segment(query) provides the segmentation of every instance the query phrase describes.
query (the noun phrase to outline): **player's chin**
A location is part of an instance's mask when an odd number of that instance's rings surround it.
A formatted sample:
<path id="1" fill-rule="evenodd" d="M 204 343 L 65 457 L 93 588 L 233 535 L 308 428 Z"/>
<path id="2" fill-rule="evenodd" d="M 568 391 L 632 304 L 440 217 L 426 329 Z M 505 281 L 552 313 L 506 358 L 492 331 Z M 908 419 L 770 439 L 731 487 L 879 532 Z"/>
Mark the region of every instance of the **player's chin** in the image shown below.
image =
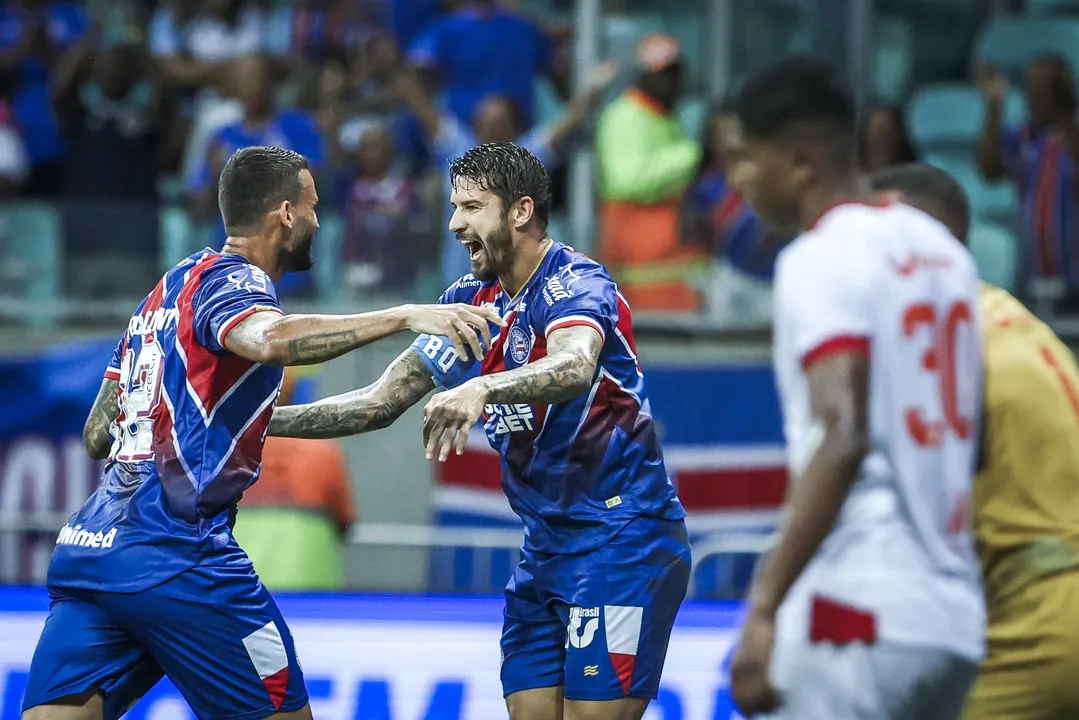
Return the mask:
<path id="1" fill-rule="evenodd" d="M 471 272 L 474 278 L 482 282 L 486 282 L 494 279 L 495 274 L 486 262 L 472 262 L 470 265 Z"/>

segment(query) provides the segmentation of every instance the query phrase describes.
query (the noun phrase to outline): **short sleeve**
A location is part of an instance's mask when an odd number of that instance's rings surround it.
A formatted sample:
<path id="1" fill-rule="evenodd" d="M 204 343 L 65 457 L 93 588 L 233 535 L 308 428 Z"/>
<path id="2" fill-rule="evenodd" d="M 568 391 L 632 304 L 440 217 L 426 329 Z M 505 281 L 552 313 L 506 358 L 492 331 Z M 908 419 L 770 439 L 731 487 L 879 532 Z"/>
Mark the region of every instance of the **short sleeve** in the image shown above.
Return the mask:
<path id="1" fill-rule="evenodd" d="M 158 57 L 176 55 L 180 53 L 180 42 L 173 12 L 166 8 L 159 8 L 152 17 L 148 29 L 148 45 L 151 54 Z"/>
<path id="2" fill-rule="evenodd" d="M 446 337 L 423 334 L 419 336 L 411 347 L 428 367 L 437 386 L 444 389 L 451 389 L 459 386 L 480 374 L 480 363 L 473 358 L 462 358 L 452 343 Z M 469 298 L 461 292 L 471 284 L 474 288 L 479 286 L 478 281 L 470 281 L 471 276 L 467 276 L 450 287 L 439 299 L 438 304 L 446 304 L 458 302 L 468 302 Z"/>
<path id="3" fill-rule="evenodd" d="M 275 288 L 269 276 L 258 267 L 245 263 L 230 263 L 224 268 L 211 267 L 204 273 L 202 283 L 193 298 L 193 329 L 197 342 L 213 352 L 224 351 L 226 335 L 240 322 L 256 312 L 265 311 L 281 312 Z"/>
<path id="4" fill-rule="evenodd" d="M 441 35 L 441 22 L 434 21 L 418 34 L 409 48 L 407 55 L 410 62 L 420 67 L 434 67 L 440 65 L 442 48 Z"/>
<path id="5" fill-rule="evenodd" d="M 858 271 L 858 251 L 858 244 L 848 241 L 849 232 L 843 242 L 830 237 L 810 238 L 780 254 L 776 272 L 774 294 L 776 331 L 784 333 L 788 352 L 793 352 L 803 370 L 836 352 L 868 352 L 871 327 L 870 317 L 871 299 L 870 295 L 871 273 Z"/>
<path id="6" fill-rule="evenodd" d="M 0 176 L 8 177 L 20 183 L 25 179 L 29 171 L 29 159 L 23 141 L 17 132 L 12 128 L 0 126 Z"/>
<path id="7" fill-rule="evenodd" d="M 581 264 L 567 263 L 545 280 L 540 298 L 529 312 L 534 312 L 538 325 L 537 330 L 547 337 L 556 330 L 574 326 L 588 326 L 598 331 L 604 339 L 613 331 L 618 318 L 618 291 L 613 281 L 601 266 L 590 262 Z"/>
<path id="8" fill-rule="evenodd" d="M 127 339 L 127 333 L 125 332 L 118 341 L 104 375 L 104 379 L 115 380 L 119 380 L 121 376 L 121 370 Z"/>
<path id="9" fill-rule="evenodd" d="M 1009 170 L 1014 170 L 1019 167 L 1022 157 L 1022 148 L 1024 141 L 1024 137 L 1028 135 L 1027 129 L 1021 126 L 1008 128 L 1004 131 L 1002 140 L 1003 144 L 1002 153 L 1004 164 Z"/>
<path id="10" fill-rule="evenodd" d="M 464 153 L 477 144 L 475 137 L 469 129 L 452 113 L 444 112 L 440 114 L 439 131 L 433 142 L 433 152 L 446 167 L 458 156 Z"/>
<path id="11" fill-rule="evenodd" d="M 552 134 L 550 127 L 539 127 L 530 131 L 519 140 L 518 144 L 531 152 L 549 172 L 558 164 L 559 159 L 551 143 Z"/>

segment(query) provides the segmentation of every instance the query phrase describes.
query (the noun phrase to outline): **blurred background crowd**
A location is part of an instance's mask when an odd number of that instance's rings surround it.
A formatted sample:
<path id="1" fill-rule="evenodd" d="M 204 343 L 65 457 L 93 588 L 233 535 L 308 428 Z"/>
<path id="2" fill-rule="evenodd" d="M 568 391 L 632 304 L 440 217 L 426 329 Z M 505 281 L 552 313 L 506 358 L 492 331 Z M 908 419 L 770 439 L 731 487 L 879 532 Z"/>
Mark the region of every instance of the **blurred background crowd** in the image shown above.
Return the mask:
<path id="1" fill-rule="evenodd" d="M 730 134 L 724 100 L 742 74 L 784 52 L 805 48 L 849 65 L 865 105 L 861 158 L 867 170 L 920 157 L 957 172 L 972 193 L 978 222 L 973 245 L 988 277 L 1066 310 L 1079 278 L 1073 154 L 1078 152 L 1072 65 L 1079 25 L 1062 1 L 884 0 L 873 4 L 840 0 L 596 1 L 598 16 L 582 28 L 579 8 L 564 0 L 2 0 L 0 15 L 0 298 L 39 301 L 129 299 L 141 294 L 161 270 L 198 248 L 219 246 L 224 235 L 216 210 L 216 178 L 225 159 L 238 147 L 254 144 L 284 145 L 307 155 L 315 169 L 321 196 L 323 270 L 284 281 L 283 296 L 328 301 L 367 296 L 432 298 L 467 269 L 467 259 L 446 229 L 446 162 L 475 143 L 515 139 L 541 156 L 556 182 L 554 235 L 610 265 L 637 311 L 698 315 L 712 327 L 767 324 L 769 282 L 778 245 L 724 180 L 724 148 Z"/>
<path id="2" fill-rule="evenodd" d="M 220 247 L 225 235 L 216 208 L 216 181 L 225 158 L 243 145 L 287 146 L 310 158 L 321 198 L 314 270 L 285 279 L 279 289 L 286 310 L 355 311 L 401 301 L 431 301 L 468 268 L 467 255 L 448 230 L 447 163 L 475 143 L 514 140 L 541 156 L 555 183 L 551 235 L 607 263 L 634 308 L 637 336 L 672 474 L 699 530 L 768 529 L 783 495 L 785 475 L 766 333 L 774 259 L 780 246 L 725 179 L 725 153 L 733 134 L 727 99 L 746 73 L 790 51 L 813 51 L 847 67 L 862 109 L 861 161 L 867 171 L 920 158 L 954 172 L 972 197 L 972 248 L 985 279 L 1018 293 L 1067 338 L 1079 338 L 1079 265 L 1079 124 L 1073 68 L 1079 64 L 1079 2 L 1063 0 L 138 0 L 0 0 L 0 342 L 7 353 L 40 353 L 59 342 L 92 337 L 108 351 L 134 306 L 166 268 L 203 246 Z M 346 563 L 344 583 L 429 588 L 426 571 L 412 572 L 398 546 L 414 547 L 423 559 L 431 538 L 414 528 L 440 524 L 517 526 L 499 498 L 496 463 L 483 451 L 436 472 L 417 458 L 418 425 L 407 417 L 375 439 L 267 449 L 266 474 L 244 501 L 269 513 L 247 548 L 273 556 L 293 583 L 341 584 L 332 549 L 341 538 L 396 549 L 374 564 L 355 554 Z M 0 374 L 9 401 L 0 411 L 0 532 L 29 532 L 37 559 L 22 565 L 14 550 L 0 552 L 0 577 L 38 577 L 62 515 L 80 503 L 95 472 L 76 465 L 77 433 L 101 373 L 80 355 L 50 351 Z M 374 378 L 398 349 L 377 347 L 338 362 L 313 385 L 293 376 L 288 395 L 298 400 L 353 388 Z M 517 539 L 461 539 L 506 551 L 490 571 L 472 556 L 432 564 L 496 589 L 503 583 Z M 300 552 L 282 538 L 280 508 L 302 508 L 292 519 L 324 518 L 311 532 L 324 552 Z M 365 522 L 411 523 L 409 532 L 345 533 L 358 510 Z M 36 490 L 35 477 L 50 478 L 52 492 Z"/>

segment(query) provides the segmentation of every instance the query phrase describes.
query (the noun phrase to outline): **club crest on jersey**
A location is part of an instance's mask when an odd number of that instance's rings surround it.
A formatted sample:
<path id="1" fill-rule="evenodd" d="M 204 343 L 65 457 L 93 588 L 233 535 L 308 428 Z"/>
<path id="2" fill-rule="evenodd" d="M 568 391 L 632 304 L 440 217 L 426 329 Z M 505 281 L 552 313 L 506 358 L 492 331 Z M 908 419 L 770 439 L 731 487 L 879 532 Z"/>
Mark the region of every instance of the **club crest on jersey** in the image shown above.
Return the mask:
<path id="1" fill-rule="evenodd" d="M 510 330 L 506 344 L 506 352 L 516 364 L 521 365 L 527 362 L 531 351 L 532 344 L 530 334 L 525 329 L 520 326 L 515 324 Z"/>

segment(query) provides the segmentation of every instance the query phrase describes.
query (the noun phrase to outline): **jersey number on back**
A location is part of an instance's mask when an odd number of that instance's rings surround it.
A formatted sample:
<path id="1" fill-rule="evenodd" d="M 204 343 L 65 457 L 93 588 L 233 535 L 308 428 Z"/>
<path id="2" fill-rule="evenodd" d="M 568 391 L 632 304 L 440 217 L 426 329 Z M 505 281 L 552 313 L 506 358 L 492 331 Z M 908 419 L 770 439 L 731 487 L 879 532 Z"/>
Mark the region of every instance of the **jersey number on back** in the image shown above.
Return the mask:
<path id="1" fill-rule="evenodd" d="M 902 316 L 903 334 L 908 338 L 930 336 L 930 344 L 922 358 L 922 368 L 934 376 L 938 385 L 939 409 L 911 407 L 904 409 L 904 421 L 911 437 L 919 446 L 930 447 L 940 445 L 946 433 L 951 432 L 964 441 L 972 436 L 973 418 L 961 414 L 956 366 L 957 333 L 961 324 L 972 325 L 974 315 L 968 303 L 959 300 L 948 308 L 943 317 L 939 316 L 931 303 L 918 303 L 908 307 Z"/>
<path id="2" fill-rule="evenodd" d="M 153 430 L 151 414 L 159 402 L 161 374 L 163 354 L 159 344 L 147 338 L 143 338 L 143 344 L 138 356 L 129 348 L 123 358 L 120 375 L 119 414 L 116 423 L 120 439 L 115 453 L 118 459 L 129 461 L 147 460 L 153 458 Z"/>

